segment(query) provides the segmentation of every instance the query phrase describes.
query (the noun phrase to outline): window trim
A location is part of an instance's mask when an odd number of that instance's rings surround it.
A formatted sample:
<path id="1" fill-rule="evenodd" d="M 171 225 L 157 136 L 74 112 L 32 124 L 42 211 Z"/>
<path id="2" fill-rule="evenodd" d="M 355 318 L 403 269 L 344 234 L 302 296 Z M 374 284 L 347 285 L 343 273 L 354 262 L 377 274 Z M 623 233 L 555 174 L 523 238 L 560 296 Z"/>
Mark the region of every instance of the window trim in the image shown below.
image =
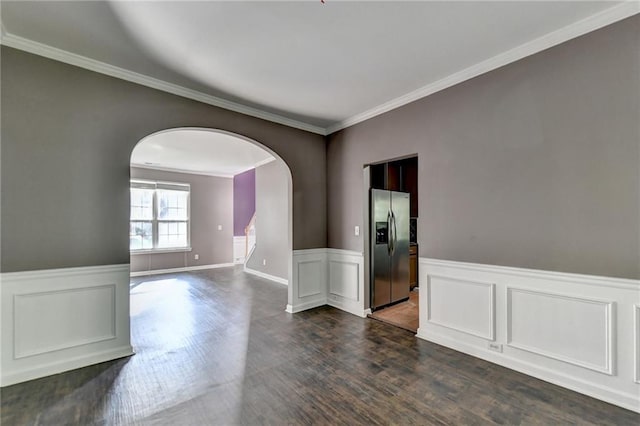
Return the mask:
<path id="1" fill-rule="evenodd" d="M 152 240 L 153 248 L 149 249 L 133 249 L 129 248 L 130 255 L 168 253 L 175 253 L 188 252 L 192 251 L 191 242 L 191 185 L 188 183 L 148 180 L 144 179 L 131 178 L 129 190 L 130 194 L 130 199 L 129 206 L 130 210 L 129 217 L 129 223 L 134 222 L 146 222 L 151 221 L 152 225 Z M 186 220 L 162 220 L 158 218 L 158 190 L 164 190 L 183 191 L 187 193 L 186 214 Z M 158 247 L 159 233 L 159 222 L 186 222 L 187 229 L 186 233 L 187 241 L 187 245 L 182 247 Z M 152 211 L 152 219 L 131 219 L 131 188 L 153 190 Z"/>

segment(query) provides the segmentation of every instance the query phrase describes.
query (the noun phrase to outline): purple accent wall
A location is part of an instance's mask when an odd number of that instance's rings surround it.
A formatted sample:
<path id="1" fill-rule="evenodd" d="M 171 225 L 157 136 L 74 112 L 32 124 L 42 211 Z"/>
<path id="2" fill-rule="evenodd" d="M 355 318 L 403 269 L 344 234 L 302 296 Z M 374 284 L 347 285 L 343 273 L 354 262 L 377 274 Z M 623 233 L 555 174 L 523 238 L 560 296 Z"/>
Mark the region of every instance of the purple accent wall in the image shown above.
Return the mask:
<path id="1" fill-rule="evenodd" d="M 252 169 L 233 177 L 233 204 L 234 226 L 234 236 L 244 236 L 244 229 L 251 219 L 255 211 L 255 169 Z"/>

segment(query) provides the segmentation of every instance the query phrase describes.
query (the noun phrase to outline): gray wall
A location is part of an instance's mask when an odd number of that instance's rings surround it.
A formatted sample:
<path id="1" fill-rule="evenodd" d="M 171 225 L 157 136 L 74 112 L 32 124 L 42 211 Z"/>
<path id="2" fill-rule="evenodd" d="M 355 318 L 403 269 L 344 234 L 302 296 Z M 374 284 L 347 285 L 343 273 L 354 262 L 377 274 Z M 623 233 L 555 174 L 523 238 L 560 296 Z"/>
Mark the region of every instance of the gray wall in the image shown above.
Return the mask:
<path id="1" fill-rule="evenodd" d="M 131 167 L 131 177 L 144 179 L 170 182 L 189 183 L 191 187 L 190 202 L 191 252 L 162 253 L 148 254 L 131 254 L 130 259 L 130 265 L 131 271 L 140 271 L 228 263 L 233 263 L 233 179 L 200 175 L 170 172 Z M 196 254 L 200 255 L 198 261 L 194 258 Z M 218 225 L 222 225 L 222 230 L 218 230 Z"/>
<path id="2" fill-rule="evenodd" d="M 250 258 L 247 262 L 247 267 L 270 275 L 288 279 L 288 266 L 291 255 L 288 245 L 288 186 L 287 171 L 284 165 L 277 160 L 256 168 L 256 246 Z M 266 265 L 263 265 L 263 260 L 266 260 Z"/>
<path id="3" fill-rule="evenodd" d="M 442 259 L 640 279 L 640 52 L 638 48 L 640 17 L 633 17 L 458 85 L 332 135 L 327 149 L 329 247 L 363 251 L 363 238 L 353 236 L 353 226 L 363 223 L 363 195 L 362 166 L 367 163 L 417 153 L 419 157 L 419 212 L 418 231 L 421 256 Z"/>
<path id="4" fill-rule="evenodd" d="M 1 116 L 2 128 L 1 189 L 2 245 L 0 266 L 3 272 L 95 265 L 128 263 L 129 162 L 132 149 L 140 139 L 158 130 L 185 126 L 208 127 L 234 132 L 251 138 L 274 150 L 290 166 L 293 182 L 293 231 L 294 249 L 326 247 L 326 144 L 321 136 L 221 109 L 2 46 L 1 67 Z"/>

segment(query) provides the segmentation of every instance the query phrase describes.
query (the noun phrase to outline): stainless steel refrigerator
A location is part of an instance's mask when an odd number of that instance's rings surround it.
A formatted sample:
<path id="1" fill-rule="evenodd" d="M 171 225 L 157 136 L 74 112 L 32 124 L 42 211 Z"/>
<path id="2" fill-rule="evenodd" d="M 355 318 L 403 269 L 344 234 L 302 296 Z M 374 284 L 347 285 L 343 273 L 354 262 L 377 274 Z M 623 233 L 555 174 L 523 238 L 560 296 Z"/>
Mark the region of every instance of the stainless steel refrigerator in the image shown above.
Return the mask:
<path id="1" fill-rule="evenodd" d="M 410 268 L 409 255 L 410 197 L 409 193 L 375 189 L 371 189 L 370 197 L 371 251 L 371 308 L 375 309 L 409 298 L 409 272 Z"/>

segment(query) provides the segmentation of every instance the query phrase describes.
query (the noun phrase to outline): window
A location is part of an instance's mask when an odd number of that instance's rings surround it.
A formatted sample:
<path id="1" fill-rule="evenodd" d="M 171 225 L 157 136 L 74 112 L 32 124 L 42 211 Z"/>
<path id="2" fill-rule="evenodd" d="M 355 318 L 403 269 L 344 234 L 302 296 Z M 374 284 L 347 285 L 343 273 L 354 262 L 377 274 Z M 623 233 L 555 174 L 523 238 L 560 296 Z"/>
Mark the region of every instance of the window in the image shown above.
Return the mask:
<path id="1" fill-rule="evenodd" d="M 190 240 L 189 211 L 190 185 L 186 184 L 137 180 L 131 180 L 130 197 L 131 202 L 130 211 L 130 248 L 131 252 L 142 251 L 157 251 L 176 249 L 189 249 Z"/>

